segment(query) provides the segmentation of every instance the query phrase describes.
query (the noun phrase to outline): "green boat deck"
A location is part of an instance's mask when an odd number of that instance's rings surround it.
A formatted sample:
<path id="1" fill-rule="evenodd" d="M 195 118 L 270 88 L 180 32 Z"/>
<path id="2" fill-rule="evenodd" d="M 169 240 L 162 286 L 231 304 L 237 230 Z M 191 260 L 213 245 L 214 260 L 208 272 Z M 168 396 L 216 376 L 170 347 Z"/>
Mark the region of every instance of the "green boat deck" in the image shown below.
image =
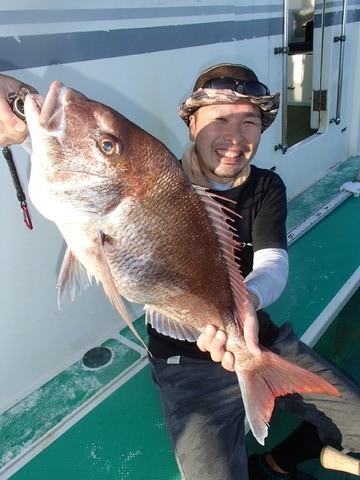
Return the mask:
<path id="1" fill-rule="evenodd" d="M 155 388 L 151 382 L 145 351 L 126 328 L 103 344 L 112 350 L 113 361 L 105 367 L 93 370 L 84 368 L 82 359 L 0 416 L 0 478 L 19 480 L 127 479 L 142 480 L 181 480 L 167 435 Z M 288 248 L 291 264 L 289 282 L 282 296 L 269 310 L 278 325 L 290 320 L 299 336 L 304 335 L 350 279 L 354 279 L 351 295 L 314 347 L 360 385 L 360 376 L 357 366 L 360 350 L 359 336 L 360 292 L 357 281 L 360 262 L 360 229 L 354 226 L 360 225 L 360 198 L 351 196 Z M 360 157 L 353 157 L 337 167 L 326 177 L 289 203 L 288 230 L 321 207 L 338 191 L 343 182 L 353 180 L 360 167 Z M 265 449 L 269 448 L 297 425 L 297 420 L 275 413 L 271 425 Z M 305 463 L 303 468 L 319 479 L 330 480 L 350 478 L 349 475 L 324 470 L 317 461 Z M 250 452 L 264 450 L 248 434 L 248 447 Z M 146 338 L 144 319 L 140 318 L 135 323 L 142 336 Z"/>

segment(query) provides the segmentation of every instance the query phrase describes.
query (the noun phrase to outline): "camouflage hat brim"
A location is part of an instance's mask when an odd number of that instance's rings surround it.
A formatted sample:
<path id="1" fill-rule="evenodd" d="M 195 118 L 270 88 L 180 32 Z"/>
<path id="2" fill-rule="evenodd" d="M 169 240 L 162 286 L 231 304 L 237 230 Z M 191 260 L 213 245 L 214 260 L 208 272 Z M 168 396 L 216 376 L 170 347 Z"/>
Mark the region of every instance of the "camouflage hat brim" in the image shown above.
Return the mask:
<path id="1" fill-rule="evenodd" d="M 185 100 L 179 108 L 179 115 L 188 126 L 189 124 L 189 116 L 193 114 L 197 109 L 203 106 L 219 104 L 230 104 L 235 103 L 242 99 L 247 100 L 261 109 L 262 113 L 262 132 L 264 132 L 274 121 L 278 112 L 280 93 L 276 93 L 272 95 L 260 96 L 249 96 L 230 90 L 219 90 L 204 88 L 200 88 L 192 93 L 192 95 L 186 100 Z"/>

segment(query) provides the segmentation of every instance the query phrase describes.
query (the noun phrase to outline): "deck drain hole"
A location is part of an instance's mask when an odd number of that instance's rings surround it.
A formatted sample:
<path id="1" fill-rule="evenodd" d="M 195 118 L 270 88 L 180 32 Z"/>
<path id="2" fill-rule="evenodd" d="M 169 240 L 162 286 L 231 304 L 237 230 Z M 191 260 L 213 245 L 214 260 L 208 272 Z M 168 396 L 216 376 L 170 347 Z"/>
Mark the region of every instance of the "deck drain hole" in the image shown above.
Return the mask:
<path id="1" fill-rule="evenodd" d="M 85 367 L 92 369 L 95 369 L 104 366 L 109 363 L 112 358 L 113 354 L 109 348 L 105 347 L 95 347 L 86 352 L 82 360 Z"/>

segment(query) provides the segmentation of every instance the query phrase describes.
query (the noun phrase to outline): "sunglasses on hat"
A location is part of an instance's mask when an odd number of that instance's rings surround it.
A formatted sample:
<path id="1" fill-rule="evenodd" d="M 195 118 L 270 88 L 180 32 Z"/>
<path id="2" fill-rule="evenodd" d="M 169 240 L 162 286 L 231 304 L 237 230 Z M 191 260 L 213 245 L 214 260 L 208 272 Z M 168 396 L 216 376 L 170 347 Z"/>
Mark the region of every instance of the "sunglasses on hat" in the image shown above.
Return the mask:
<path id="1" fill-rule="evenodd" d="M 206 81 L 201 88 L 207 88 L 219 90 L 231 90 L 241 94 L 252 96 L 259 96 L 270 95 L 270 92 L 267 86 L 257 81 L 244 80 L 240 80 L 228 77 L 220 77 Z"/>

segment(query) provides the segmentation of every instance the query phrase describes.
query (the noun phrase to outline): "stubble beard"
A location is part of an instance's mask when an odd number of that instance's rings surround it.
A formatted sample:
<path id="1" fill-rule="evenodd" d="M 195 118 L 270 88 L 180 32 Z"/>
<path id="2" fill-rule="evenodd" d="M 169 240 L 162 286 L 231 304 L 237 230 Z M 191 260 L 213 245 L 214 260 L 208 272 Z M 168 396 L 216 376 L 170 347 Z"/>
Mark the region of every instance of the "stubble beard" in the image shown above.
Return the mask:
<path id="1" fill-rule="evenodd" d="M 245 166 L 241 167 L 239 167 L 232 172 L 227 173 L 219 171 L 217 171 L 222 169 L 218 167 L 212 169 L 212 173 L 218 177 L 218 178 L 222 178 L 229 179 L 234 178 L 237 176 L 244 170 Z"/>

